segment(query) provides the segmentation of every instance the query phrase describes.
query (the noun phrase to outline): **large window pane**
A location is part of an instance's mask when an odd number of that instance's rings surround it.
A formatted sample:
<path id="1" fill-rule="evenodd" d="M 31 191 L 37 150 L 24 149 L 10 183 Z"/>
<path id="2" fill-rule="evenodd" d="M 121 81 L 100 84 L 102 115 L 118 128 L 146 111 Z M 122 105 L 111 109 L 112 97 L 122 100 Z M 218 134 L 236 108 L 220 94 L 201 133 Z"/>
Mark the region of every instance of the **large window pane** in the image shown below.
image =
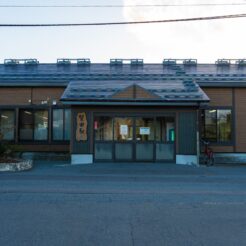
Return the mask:
<path id="1" fill-rule="evenodd" d="M 136 140 L 141 141 L 153 141 L 154 139 L 154 119 L 152 118 L 137 118 L 136 121 Z"/>
<path id="2" fill-rule="evenodd" d="M 15 121 L 15 117 L 14 111 L 8 110 L 2 110 L 0 113 L 0 131 L 3 140 L 14 140 Z"/>
<path id="3" fill-rule="evenodd" d="M 94 122 L 94 127 L 96 140 L 107 141 L 109 141 L 113 139 L 113 129 L 112 118 L 110 117 L 95 117 Z"/>
<path id="4" fill-rule="evenodd" d="M 33 138 L 33 112 L 30 110 L 20 110 L 19 119 L 19 134 L 20 140 L 32 140 Z"/>
<path id="5" fill-rule="evenodd" d="M 220 142 L 226 142 L 231 141 L 231 110 L 218 110 L 218 137 Z"/>
<path id="6" fill-rule="evenodd" d="M 217 141 L 217 111 L 215 110 L 205 110 L 205 138 L 208 140 L 213 141 Z"/>
<path id="7" fill-rule="evenodd" d="M 156 141 L 167 142 L 174 142 L 175 140 L 175 132 L 174 117 L 157 117 L 156 120 Z"/>
<path id="8" fill-rule="evenodd" d="M 71 110 L 69 109 L 65 109 L 65 120 L 64 135 L 64 140 L 70 140 L 71 128 Z"/>
<path id="9" fill-rule="evenodd" d="M 63 140 L 63 109 L 54 109 L 53 112 L 53 140 Z"/>
<path id="10" fill-rule="evenodd" d="M 71 126 L 71 109 L 53 109 L 53 114 L 52 129 L 53 127 L 52 139 L 56 141 L 69 140 L 70 140 Z"/>
<path id="11" fill-rule="evenodd" d="M 47 140 L 48 138 L 48 111 L 46 110 L 39 110 L 34 112 L 34 123 L 35 121 L 34 130 L 34 140 Z"/>
<path id="12" fill-rule="evenodd" d="M 133 140 L 133 122 L 132 118 L 115 118 L 114 123 L 114 140 L 119 141 L 129 141 Z"/>
<path id="13" fill-rule="evenodd" d="M 217 109 L 212 109 L 210 110 L 204 110 L 202 113 L 202 123 L 203 127 L 202 132 L 202 137 L 210 141 L 217 142 L 230 142 L 232 139 L 232 117 L 231 110 L 227 109 L 221 109 L 215 110 Z"/>

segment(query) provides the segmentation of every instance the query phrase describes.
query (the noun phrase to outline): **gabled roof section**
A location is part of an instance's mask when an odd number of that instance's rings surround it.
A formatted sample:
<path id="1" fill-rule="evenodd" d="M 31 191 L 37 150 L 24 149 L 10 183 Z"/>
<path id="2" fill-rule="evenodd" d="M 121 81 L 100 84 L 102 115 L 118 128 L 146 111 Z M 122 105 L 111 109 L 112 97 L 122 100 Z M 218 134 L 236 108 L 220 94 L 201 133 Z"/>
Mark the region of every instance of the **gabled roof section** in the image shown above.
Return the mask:
<path id="1" fill-rule="evenodd" d="M 197 104 L 210 101 L 209 99 L 199 86 L 192 80 L 179 80 L 161 81 L 157 80 L 151 81 L 124 81 L 71 81 L 62 96 L 61 101 L 68 104 L 93 104 L 104 104 L 102 103 L 115 104 L 119 103 L 123 104 L 130 103 L 133 105 L 139 103 L 146 104 L 144 103 L 167 104 L 177 103 L 181 105 L 185 103 L 190 104 Z"/>
<path id="2" fill-rule="evenodd" d="M 147 90 L 140 86 L 135 83 L 122 90 L 113 94 L 111 98 L 114 99 L 147 99 L 145 100 L 152 99 L 159 99 L 160 97 L 152 92 Z"/>

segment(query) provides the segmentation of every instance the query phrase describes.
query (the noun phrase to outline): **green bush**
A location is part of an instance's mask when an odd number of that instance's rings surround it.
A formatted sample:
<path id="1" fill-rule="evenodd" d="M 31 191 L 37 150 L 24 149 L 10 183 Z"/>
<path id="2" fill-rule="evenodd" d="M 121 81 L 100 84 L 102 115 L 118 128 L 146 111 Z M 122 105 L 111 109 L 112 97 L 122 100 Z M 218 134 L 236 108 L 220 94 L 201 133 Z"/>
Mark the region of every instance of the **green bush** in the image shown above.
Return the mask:
<path id="1" fill-rule="evenodd" d="M 2 143 L 0 143 L 0 157 L 4 157 L 7 150 L 6 145 L 5 145 Z"/>
<path id="2" fill-rule="evenodd" d="M 21 151 L 21 147 L 20 146 L 11 144 L 7 141 L 2 141 L 3 137 L 1 133 L 0 134 L 0 158 L 4 158 L 13 157 L 15 152 L 19 152 Z"/>

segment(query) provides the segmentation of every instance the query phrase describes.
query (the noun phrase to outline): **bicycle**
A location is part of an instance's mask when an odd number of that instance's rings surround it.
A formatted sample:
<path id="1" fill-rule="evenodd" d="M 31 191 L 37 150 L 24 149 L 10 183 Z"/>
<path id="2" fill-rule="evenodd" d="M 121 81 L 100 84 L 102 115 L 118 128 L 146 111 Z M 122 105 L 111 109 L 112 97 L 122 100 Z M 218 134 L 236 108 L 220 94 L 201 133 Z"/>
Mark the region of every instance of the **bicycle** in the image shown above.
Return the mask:
<path id="1" fill-rule="evenodd" d="M 210 143 L 209 142 L 202 139 L 202 143 L 203 143 L 205 148 L 203 154 L 203 163 L 207 166 L 213 166 L 214 164 L 214 155 L 213 151 L 209 146 Z"/>

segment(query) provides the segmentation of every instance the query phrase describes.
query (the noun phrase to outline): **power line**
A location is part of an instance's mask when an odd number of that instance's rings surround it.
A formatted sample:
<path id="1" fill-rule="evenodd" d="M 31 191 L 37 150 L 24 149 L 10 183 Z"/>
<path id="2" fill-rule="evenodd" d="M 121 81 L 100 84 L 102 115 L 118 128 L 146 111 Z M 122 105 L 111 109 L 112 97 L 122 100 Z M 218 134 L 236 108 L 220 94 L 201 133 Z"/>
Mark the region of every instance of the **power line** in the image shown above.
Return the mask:
<path id="1" fill-rule="evenodd" d="M 242 18 L 246 17 L 246 14 L 236 14 L 232 15 L 213 16 L 203 17 L 188 18 L 176 19 L 171 19 L 159 20 L 141 21 L 137 21 L 117 22 L 112 22 L 92 23 L 78 23 L 48 24 L 0 24 L 0 27 L 62 27 L 83 26 L 102 26 L 123 25 L 144 24 L 166 23 L 177 22 L 202 21 L 209 20 L 230 19 L 237 18 Z"/>
<path id="2" fill-rule="evenodd" d="M 203 3 L 199 4 L 151 4 L 127 5 L 0 5 L 0 8 L 127 8 L 131 7 L 135 8 L 142 7 L 195 7 L 218 6 L 242 6 L 246 5 L 246 3 Z"/>

